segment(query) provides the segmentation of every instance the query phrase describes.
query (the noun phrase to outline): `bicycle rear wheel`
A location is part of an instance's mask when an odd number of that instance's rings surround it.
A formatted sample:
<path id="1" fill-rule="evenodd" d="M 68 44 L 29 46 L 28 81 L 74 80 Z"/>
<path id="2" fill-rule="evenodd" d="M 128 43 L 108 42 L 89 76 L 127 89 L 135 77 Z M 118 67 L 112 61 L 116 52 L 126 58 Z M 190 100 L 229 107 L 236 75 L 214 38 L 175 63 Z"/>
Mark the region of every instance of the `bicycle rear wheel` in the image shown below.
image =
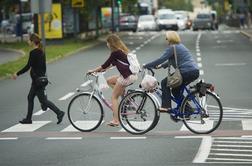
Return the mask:
<path id="1" fill-rule="evenodd" d="M 119 108 L 119 120 L 122 127 L 128 132 L 132 134 L 143 134 L 154 128 L 157 123 L 159 119 L 159 115 L 157 111 L 157 108 L 154 101 L 147 93 L 139 91 L 135 91 L 128 94 L 124 97 L 120 103 Z"/>
<path id="2" fill-rule="evenodd" d="M 184 125 L 191 131 L 194 133 L 199 134 L 207 134 L 212 132 L 218 128 L 222 120 L 223 112 L 222 104 L 217 96 L 211 92 L 207 91 L 205 96 L 200 96 L 199 92 L 195 91 L 190 94 L 183 100 L 182 107 L 181 107 Z"/>
<path id="3" fill-rule="evenodd" d="M 100 102 L 97 98 L 96 96 L 91 96 L 91 94 L 87 93 L 81 93 L 73 98 L 70 102 L 68 108 L 68 116 L 69 120 L 73 127 L 80 131 L 84 132 L 88 132 L 96 129 L 102 122 L 104 114 L 103 112 L 103 108 Z"/>

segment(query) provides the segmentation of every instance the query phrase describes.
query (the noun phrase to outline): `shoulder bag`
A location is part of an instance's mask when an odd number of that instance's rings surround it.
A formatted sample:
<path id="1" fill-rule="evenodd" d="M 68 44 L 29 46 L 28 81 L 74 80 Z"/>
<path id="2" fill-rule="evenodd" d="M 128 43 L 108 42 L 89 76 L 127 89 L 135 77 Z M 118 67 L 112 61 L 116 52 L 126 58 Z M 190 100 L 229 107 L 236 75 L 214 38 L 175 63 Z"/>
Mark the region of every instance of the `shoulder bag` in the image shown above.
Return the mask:
<path id="1" fill-rule="evenodd" d="M 177 65 L 173 68 L 175 68 L 175 72 L 171 73 L 170 69 L 171 65 L 169 65 L 168 70 L 167 85 L 168 86 L 172 88 L 175 88 L 181 85 L 183 81 L 183 79 L 179 69 L 178 66 L 177 59 L 176 48 L 173 44 L 174 55 L 175 61 L 175 65 Z"/>

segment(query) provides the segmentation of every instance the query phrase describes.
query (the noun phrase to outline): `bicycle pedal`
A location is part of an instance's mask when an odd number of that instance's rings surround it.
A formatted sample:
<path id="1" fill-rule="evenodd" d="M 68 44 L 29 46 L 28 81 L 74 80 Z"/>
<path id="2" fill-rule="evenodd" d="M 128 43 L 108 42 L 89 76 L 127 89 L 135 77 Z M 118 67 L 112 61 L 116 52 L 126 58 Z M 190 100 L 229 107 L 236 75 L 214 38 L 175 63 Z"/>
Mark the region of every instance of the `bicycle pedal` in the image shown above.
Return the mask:
<path id="1" fill-rule="evenodd" d="M 181 120 L 172 115 L 170 115 L 170 119 L 175 122 L 177 123 L 177 122 Z"/>

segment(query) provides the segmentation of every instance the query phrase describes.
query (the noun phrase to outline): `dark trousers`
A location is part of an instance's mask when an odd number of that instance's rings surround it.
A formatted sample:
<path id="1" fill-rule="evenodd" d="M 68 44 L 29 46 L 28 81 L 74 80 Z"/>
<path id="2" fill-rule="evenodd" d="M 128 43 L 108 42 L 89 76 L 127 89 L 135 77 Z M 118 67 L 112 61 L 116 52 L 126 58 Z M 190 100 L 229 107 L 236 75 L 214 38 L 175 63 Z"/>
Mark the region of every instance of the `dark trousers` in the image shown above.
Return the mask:
<path id="1" fill-rule="evenodd" d="M 42 105 L 51 109 L 55 114 L 59 115 L 60 111 L 61 112 L 59 108 L 55 106 L 56 105 L 52 103 L 52 102 L 48 100 L 46 95 L 45 92 L 45 88 L 37 88 L 33 83 L 32 85 L 29 92 L 28 97 L 28 110 L 26 118 L 27 119 L 31 120 L 32 118 L 33 111 L 34 105 L 34 100 L 35 96 L 37 96 L 39 100 Z"/>
<path id="2" fill-rule="evenodd" d="M 172 91 L 168 85 L 167 87 L 167 77 L 161 81 L 162 99 L 162 105 L 160 105 L 164 108 L 171 108 L 171 90 L 172 92 L 173 96 L 176 98 L 182 97 L 183 99 L 183 94 L 181 97 L 180 89 L 181 91 L 181 86 L 174 88 L 173 87 Z M 194 81 L 195 80 L 199 77 L 199 71 L 197 70 L 188 72 L 185 73 L 181 73 L 183 79 L 183 83 L 181 84 L 187 85 Z"/>

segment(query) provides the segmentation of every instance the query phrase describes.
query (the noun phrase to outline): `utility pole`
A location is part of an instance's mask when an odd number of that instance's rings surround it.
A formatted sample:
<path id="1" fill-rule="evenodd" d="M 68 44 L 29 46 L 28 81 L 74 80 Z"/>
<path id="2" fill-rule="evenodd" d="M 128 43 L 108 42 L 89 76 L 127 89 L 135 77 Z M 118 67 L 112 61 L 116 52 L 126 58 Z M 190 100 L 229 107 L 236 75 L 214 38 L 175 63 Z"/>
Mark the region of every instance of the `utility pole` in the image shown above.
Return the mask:
<path id="1" fill-rule="evenodd" d="M 20 15 L 20 19 L 18 21 L 20 22 L 16 25 L 20 25 L 19 24 L 21 25 L 16 28 L 21 28 L 20 32 L 21 33 L 17 35 L 20 35 L 21 39 L 21 43 L 23 40 L 23 26 L 22 13 L 22 0 L 20 0 L 19 3 L 19 10 L 20 14 L 18 15 Z"/>
<path id="2" fill-rule="evenodd" d="M 111 29 L 112 27 L 112 32 L 116 31 L 115 30 L 114 16 L 114 6 L 115 8 L 114 0 L 111 0 L 111 5 L 112 11 L 111 9 L 112 14 L 112 18 L 111 16 L 112 22 L 112 26 Z"/>

